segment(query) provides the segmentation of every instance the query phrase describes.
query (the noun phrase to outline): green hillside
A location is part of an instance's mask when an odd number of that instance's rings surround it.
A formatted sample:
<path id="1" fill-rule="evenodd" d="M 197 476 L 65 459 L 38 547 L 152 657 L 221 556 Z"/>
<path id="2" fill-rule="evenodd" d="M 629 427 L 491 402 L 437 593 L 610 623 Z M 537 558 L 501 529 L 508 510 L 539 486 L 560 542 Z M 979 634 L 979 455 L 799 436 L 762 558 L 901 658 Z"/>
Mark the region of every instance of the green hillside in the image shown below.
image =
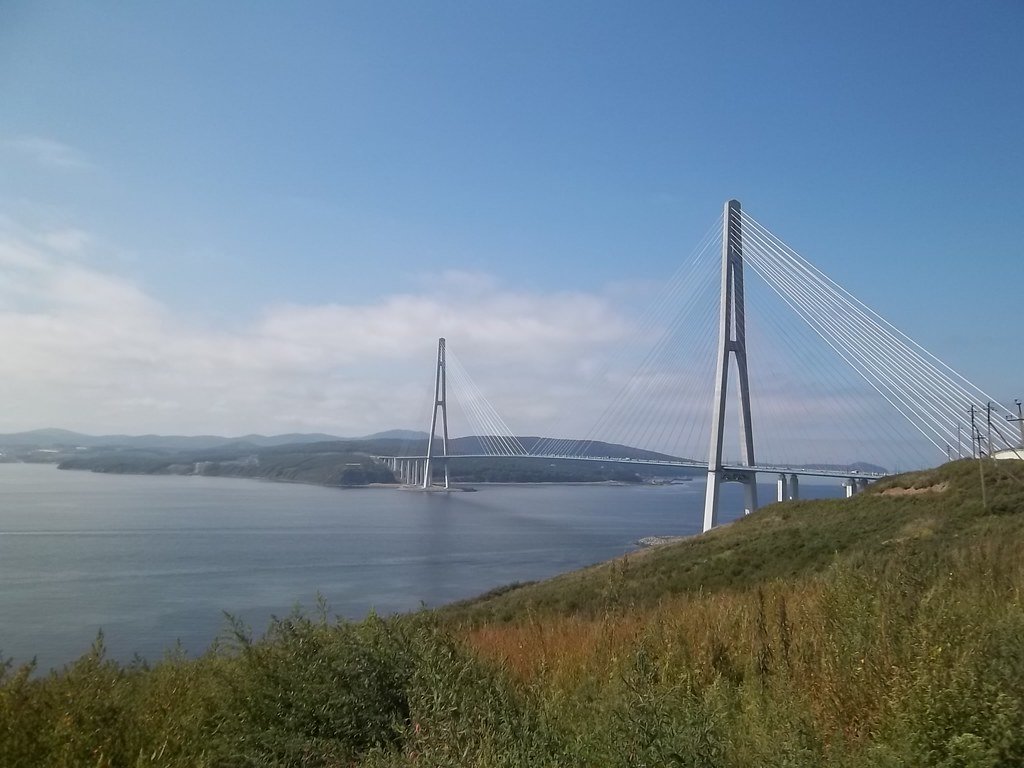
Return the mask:
<path id="1" fill-rule="evenodd" d="M 983 506 L 978 462 L 966 460 L 928 471 L 905 474 L 884 479 L 852 499 L 815 500 L 773 504 L 731 524 L 680 542 L 642 551 L 628 557 L 519 588 L 511 587 L 445 609 L 445 614 L 464 620 L 506 620 L 522 614 L 581 613 L 595 615 L 607 609 L 608 580 L 615 580 L 614 595 L 619 607 L 647 608 L 678 594 L 750 588 L 771 580 L 802 578 L 842 563 L 866 569 L 900 561 L 930 562 L 968 541 L 989 539 L 999 532 L 1024 545 L 1021 535 L 1024 516 L 1008 516 L 1024 507 L 1024 474 L 1019 463 L 987 462 L 986 498 Z"/>
<path id="2" fill-rule="evenodd" d="M 1024 463 L 966 461 L 884 480 L 853 500 L 780 503 L 711 533 L 540 583 L 513 588 L 434 612 L 348 623 L 297 614 L 275 621 L 261 639 L 230 626 L 221 645 L 195 661 L 172 655 L 156 664 L 121 666 L 103 659 L 101 644 L 61 672 L 35 680 L 30 669 L 8 669 L 0 683 L 0 765 L 9 766 L 851 766 L 1020 766 L 1024 757 Z"/>

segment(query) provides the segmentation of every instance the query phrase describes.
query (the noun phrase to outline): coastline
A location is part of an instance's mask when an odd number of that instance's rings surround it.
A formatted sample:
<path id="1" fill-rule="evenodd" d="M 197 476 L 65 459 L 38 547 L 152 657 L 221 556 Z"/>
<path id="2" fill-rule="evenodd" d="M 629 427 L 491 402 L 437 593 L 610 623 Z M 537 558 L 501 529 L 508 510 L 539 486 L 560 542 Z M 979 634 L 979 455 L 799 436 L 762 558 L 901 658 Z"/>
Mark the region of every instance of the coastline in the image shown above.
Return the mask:
<path id="1" fill-rule="evenodd" d="M 105 471 L 106 470 L 62 466 L 58 463 L 44 462 L 21 462 L 7 462 L 16 463 L 50 465 L 61 471 L 84 472 L 105 475 L 166 476 L 220 478 L 307 485 L 344 490 L 361 489 L 388 489 L 408 491 L 443 492 L 470 492 L 478 486 L 493 487 L 560 487 L 588 486 L 611 487 L 663 487 L 665 486 L 642 482 L 636 483 L 617 480 L 561 481 L 526 481 L 522 482 L 508 481 L 468 481 L 447 489 L 435 486 L 430 489 L 424 489 L 419 485 L 380 482 L 344 485 L 323 483 L 298 479 L 255 475 L 184 472 L 159 472 Z"/>

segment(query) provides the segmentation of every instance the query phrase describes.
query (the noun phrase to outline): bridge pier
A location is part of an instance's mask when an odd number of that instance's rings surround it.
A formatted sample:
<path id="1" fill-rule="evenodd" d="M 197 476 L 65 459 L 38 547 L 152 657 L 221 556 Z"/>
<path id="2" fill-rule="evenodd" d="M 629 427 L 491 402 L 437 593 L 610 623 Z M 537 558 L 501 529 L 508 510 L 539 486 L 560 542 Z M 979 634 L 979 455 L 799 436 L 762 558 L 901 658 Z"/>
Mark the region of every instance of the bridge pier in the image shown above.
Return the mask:
<path id="1" fill-rule="evenodd" d="M 758 506 L 756 484 L 756 473 L 751 473 L 749 479 L 744 483 L 745 487 L 745 497 L 744 514 L 748 515 L 756 511 Z"/>
<path id="2" fill-rule="evenodd" d="M 799 476 L 795 474 L 790 474 L 789 491 L 789 500 L 799 500 Z"/>
<path id="3" fill-rule="evenodd" d="M 721 480 L 719 473 L 721 471 L 713 468 L 713 465 L 709 465 L 709 469 L 707 474 L 705 508 L 703 522 L 703 533 L 718 525 L 718 508 Z"/>
<path id="4" fill-rule="evenodd" d="M 786 473 L 779 473 L 777 480 L 777 501 L 782 502 L 788 500 L 788 479 Z"/>
<path id="5" fill-rule="evenodd" d="M 868 478 L 854 477 L 850 476 L 844 483 L 846 491 L 846 497 L 848 498 L 866 489 L 868 482 Z"/>
<path id="6" fill-rule="evenodd" d="M 744 515 L 749 515 L 758 508 L 756 481 L 756 472 L 743 470 L 718 468 L 708 470 L 704 524 L 704 532 L 717 525 L 718 503 L 721 483 L 728 482 L 735 482 L 744 485 Z"/>
<path id="7" fill-rule="evenodd" d="M 846 489 L 846 495 L 848 498 L 866 489 L 868 485 L 868 478 L 856 477 L 850 476 L 843 482 Z"/>

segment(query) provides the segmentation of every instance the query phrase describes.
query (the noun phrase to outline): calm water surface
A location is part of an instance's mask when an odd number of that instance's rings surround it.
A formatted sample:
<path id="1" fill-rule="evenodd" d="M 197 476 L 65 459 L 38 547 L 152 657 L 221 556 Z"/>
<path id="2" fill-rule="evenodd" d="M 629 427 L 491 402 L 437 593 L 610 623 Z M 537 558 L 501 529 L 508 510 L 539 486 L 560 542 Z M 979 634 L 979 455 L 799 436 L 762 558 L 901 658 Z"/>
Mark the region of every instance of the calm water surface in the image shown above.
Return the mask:
<path id="1" fill-rule="evenodd" d="M 692 534 L 700 530 L 704 486 L 701 480 L 674 486 L 480 486 L 477 493 L 427 494 L 389 489 L 342 489 L 219 478 L 108 475 L 58 470 L 51 465 L 0 464 L 0 655 L 21 662 L 36 656 L 42 669 L 62 665 L 84 652 L 102 627 L 110 657 L 128 661 L 135 653 L 153 661 L 178 640 L 190 654 L 201 653 L 225 628 L 225 610 L 261 632 L 271 615 L 288 613 L 297 603 L 313 607 L 318 592 L 326 598 L 333 614 L 356 619 L 373 610 L 383 614 L 443 604 L 510 582 L 542 578 L 630 552 L 642 536 Z M 842 496 L 838 483 L 821 486 L 801 485 L 805 496 Z M 739 507 L 740 486 L 724 486 L 726 506 Z M 773 485 L 759 489 L 765 500 L 773 498 Z"/>

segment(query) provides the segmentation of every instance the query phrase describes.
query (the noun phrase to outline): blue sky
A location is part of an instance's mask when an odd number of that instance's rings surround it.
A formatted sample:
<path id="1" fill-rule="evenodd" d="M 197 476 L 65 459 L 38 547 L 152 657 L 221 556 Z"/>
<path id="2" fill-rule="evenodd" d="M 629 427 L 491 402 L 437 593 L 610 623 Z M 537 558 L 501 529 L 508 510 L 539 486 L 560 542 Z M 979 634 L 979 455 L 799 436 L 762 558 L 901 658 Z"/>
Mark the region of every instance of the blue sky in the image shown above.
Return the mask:
<path id="1" fill-rule="evenodd" d="M 470 372 L 486 352 L 518 369 L 534 364 L 539 385 L 568 382 L 583 360 L 614 344 L 652 286 L 666 279 L 697 243 L 730 197 L 881 314 L 1001 400 L 1024 395 L 1019 333 L 1024 254 L 1012 228 L 1022 207 L 1024 58 L 1018 38 L 1024 7 L 1018 0 L 968 3 L 251 2 L 95 3 L 6 1 L 0 8 L 0 218 L 7 277 L 0 298 L 12 341 L 0 394 L 19 405 L 0 419 L 0 431 L 54 425 L 94 431 L 226 432 L 320 430 L 351 434 L 410 424 L 417 412 L 402 405 L 414 390 L 385 382 L 420 375 L 438 333 L 447 332 Z M 551 415 L 509 398 L 504 416 L 527 431 Z"/>

